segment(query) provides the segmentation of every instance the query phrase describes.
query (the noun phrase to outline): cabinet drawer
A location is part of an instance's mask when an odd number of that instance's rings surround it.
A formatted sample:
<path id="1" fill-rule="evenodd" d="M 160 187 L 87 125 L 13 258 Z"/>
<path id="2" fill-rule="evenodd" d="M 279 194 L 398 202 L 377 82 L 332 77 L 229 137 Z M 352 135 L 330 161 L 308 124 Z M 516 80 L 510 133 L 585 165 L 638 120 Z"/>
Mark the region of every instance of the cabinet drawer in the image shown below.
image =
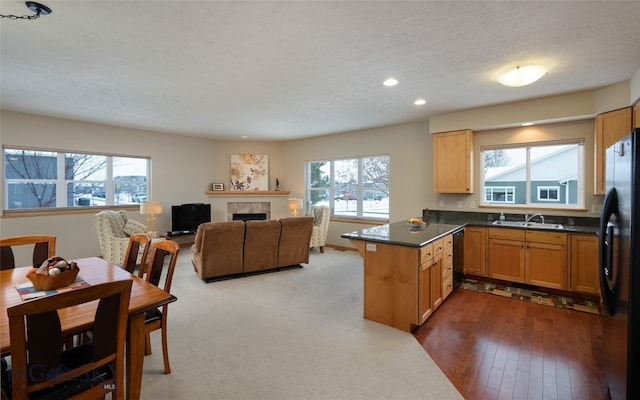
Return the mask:
<path id="1" fill-rule="evenodd" d="M 525 230 L 523 229 L 494 228 L 488 228 L 488 236 L 491 238 L 506 239 L 524 241 L 525 239 Z"/>
<path id="2" fill-rule="evenodd" d="M 452 248 L 453 244 L 453 235 L 448 235 L 443 238 L 444 244 L 444 249 L 451 248 Z"/>
<path id="3" fill-rule="evenodd" d="M 433 253 L 433 243 L 430 243 L 420 248 L 420 264 L 423 264 L 433 258 L 434 254 Z"/>
<path id="4" fill-rule="evenodd" d="M 449 247 L 450 248 L 445 248 L 443 254 L 443 264 L 446 265 L 449 263 L 452 264 L 453 262 L 453 248 Z"/>
<path id="5" fill-rule="evenodd" d="M 445 276 L 450 275 L 452 276 L 453 272 L 453 263 L 446 263 L 446 261 L 443 265 L 443 280 Z"/>
<path id="6" fill-rule="evenodd" d="M 568 242 L 568 237 L 567 233 L 559 232 L 549 232 L 534 230 L 526 230 L 526 238 L 527 242 L 543 243 L 554 244 L 566 245 Z"/>
<path id="7" fill-rule="evenodd" d="M 435 240 L 433 243 L 433 247 L 434 255 L 436 255 L 441 254 L 444 249 L 444 238 L 440 238 L 442 239 Z"/>

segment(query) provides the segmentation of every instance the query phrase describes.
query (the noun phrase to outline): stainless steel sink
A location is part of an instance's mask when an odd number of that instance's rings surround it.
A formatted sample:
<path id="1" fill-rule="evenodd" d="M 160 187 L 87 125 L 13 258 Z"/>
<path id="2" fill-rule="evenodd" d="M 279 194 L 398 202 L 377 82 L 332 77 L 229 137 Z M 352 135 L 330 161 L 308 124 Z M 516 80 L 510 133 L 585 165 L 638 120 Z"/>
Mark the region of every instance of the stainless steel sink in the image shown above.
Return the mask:
<path id="1" fill-rule="evenodd" d="M 542 229 L 564 229 L 564 225 L 560 224 L 544 223 L 535 222 L 515 221 L 507 221 L 497 220 L 492 223 L 492 225 L 506 226 L 511 227 L 531 228 Z"/>

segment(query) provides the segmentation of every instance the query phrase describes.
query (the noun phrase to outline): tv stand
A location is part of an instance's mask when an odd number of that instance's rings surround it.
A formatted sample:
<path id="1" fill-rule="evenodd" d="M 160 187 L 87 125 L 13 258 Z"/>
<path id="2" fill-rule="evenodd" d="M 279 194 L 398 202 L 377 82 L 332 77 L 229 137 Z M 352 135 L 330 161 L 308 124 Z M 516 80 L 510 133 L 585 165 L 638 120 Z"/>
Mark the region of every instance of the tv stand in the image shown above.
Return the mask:
<path id="1" fill-rule="evenodd" d="M 164 236 L 165 239 L 174 241 L 182 248 L 189 247 L 194 244 L 195 240 L 195 232 L 187 231 L 169 231 L 166 236 Z"/>

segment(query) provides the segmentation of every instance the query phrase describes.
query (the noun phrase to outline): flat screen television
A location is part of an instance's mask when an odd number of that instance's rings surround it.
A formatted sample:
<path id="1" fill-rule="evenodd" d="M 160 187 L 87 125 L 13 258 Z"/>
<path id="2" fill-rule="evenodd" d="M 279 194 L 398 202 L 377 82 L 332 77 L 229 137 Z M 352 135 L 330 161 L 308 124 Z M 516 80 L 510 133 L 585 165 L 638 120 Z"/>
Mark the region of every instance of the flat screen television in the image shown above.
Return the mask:
<path id="1" fill-rule="evenodd" d="M 203 223 L 211 222 L 211 205 L 203 203 L 191 203 L 193 204 L 172 205 L 172 232 L 177 234 L 182 233 L 186 234 L 189 233 L 196 233 L 198 226 Z"/>

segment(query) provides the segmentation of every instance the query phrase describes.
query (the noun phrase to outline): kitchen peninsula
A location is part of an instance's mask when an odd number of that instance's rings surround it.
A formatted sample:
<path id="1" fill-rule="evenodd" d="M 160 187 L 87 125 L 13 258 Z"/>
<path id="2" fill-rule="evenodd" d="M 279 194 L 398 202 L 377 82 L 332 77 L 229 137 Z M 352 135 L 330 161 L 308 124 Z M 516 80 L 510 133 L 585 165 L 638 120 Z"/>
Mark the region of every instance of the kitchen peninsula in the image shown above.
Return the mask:
<path id="1" fill-rule="evenodd" d="M 408 222 L 402 221 L 342 234 L 341 237 L 349 239 L 357 248 L 364 261 L 364 318 L 410 332 L 426 320 L 453 289 L 452 271 L 453 267 L 453 234 L 457 231 L 463 229 L 463 225 L 430 223 L 419 229 L 412 228 Z"/>

